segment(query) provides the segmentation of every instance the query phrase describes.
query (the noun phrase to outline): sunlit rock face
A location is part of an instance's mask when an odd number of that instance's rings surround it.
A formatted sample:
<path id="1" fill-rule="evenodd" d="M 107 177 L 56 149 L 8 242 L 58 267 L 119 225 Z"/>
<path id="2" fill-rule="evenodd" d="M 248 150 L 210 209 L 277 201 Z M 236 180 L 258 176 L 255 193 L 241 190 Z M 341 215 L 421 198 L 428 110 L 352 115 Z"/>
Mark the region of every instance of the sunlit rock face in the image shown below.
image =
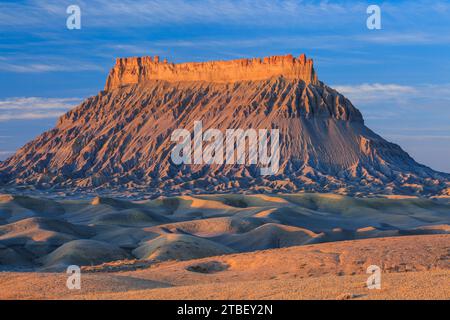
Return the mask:
<path id="1" fill-rule="evenodd" d="M 310 58 L 308 60 L 304 54 L 295 59 L 292 55 L 249 59 L 243 59 L 227 61 L 216 61 L 192 63 L 185 63 L 177 64 L 169 63 L 165 59 L 162 63 L 158 56 L 154 57 L 138 57 L 117 59 L 116 64 L 109 74 L 106 83 L 105 90 L 111 90 L 124 85 L 134 84 L 148 80 L 163 80 L 172 82 L 183 81 L 204 81 L 218 83 L 227 83 L 243 81 L 249 81 L 264 80 L 273 77 L 282 76 L 287 79 L 303 80 L 307 84 L 317 84 L 317 78 L 313 66 L 313 62 Z"/>

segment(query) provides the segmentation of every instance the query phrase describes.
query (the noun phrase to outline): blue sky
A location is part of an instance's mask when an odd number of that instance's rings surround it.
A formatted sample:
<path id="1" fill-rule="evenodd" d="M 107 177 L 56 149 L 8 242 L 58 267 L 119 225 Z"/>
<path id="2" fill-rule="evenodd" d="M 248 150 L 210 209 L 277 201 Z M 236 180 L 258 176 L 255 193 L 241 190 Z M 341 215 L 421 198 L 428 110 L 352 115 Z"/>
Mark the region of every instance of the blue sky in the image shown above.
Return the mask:
<path id="1" fill-rule="evenodd" d="M 175 62 L 256 57 L 291 53 L 295 55 L 305 53 L 314 59 L 319 79 L 343 93 L 361 110 L 369 127 L 389 140 L 398 143 L 417 160 L 438 170 L 450 172 L 450 1 L 334 1 L 212 0 L 206 1 L 150 0 L 30 1 L 0 1 L 0 159 L 4 159 L 25 143 L 40 133 L 53 127 L 58 116 L 89 96 L 94 95 L 103 88 L 108 71 L 113 65 L 116 57 L 157 55 Z M 66 25 L 66 7 L 75 3 L 81 7 L 81 30 L 67 30 Z M 377 4 L 381 8 L 382 30 L 369 30 L 366 26 L 368 4 Z"/>

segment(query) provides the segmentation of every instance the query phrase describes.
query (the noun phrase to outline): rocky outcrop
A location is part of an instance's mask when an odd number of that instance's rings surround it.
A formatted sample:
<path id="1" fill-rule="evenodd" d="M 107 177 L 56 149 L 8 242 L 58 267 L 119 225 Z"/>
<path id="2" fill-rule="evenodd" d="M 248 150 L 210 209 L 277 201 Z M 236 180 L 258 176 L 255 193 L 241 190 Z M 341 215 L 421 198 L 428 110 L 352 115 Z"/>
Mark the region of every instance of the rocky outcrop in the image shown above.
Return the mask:
<path id="1" fill-rule="evenodd" d="M 293 79 L 302 80 L 308 84 L 317 84 L 317 78 L 313 66 L 313 61 L 303 54 L 297 58 L 291 55 L 249 59 L 243 59 L 227 61 L 215 61 L 195 63 L 186 63 L 176 64 L 170 63 L 165 60 L 161 62 L 158 56 L 153 57 L 144 57 L 120 58 L 116 60 L 116 64 L 109 74 L 104 89 L 108 91 L 126 85 L 141 83 L 147 80 L 162 80 L 174 82 L 183 81 L 204 81 L 212 83 L 228 83 L 241 81 L 260 80 L 264 80 L 273 77 L 282 76 L 287 79 Z"/>
<path id="2" fill-rule="evenodd" d="M 298 59 L 286 56 L 260 59 L 173 65 L 150 58 L 119 60 L 109 75 L 105 91 L 87 99 L 83 103 L 60 118 L 57 126 L 24 146 L 12 157 L 0 164 L 1 179 L 8 185 L 35 185 L 41 188 L 57 188 L 91 192 L 102 190 L 113 190 L 160 195 L 224 192 L 291 192 L 306 191 L 329 192 L 366 196 L 375 194 L 446 195 L 450 186 L 450 176 L 419 164 L 397 145 L 388 142 L 365 126 L 361 113 L 341 94 L 317 80 L 311 61 L 302 56 Z M 192 132 L 195 121 L 202 121 L 204 129 L 278 129 L 280 133 L 280 167 L 275 176 L 260 176 L 259 165 L 177 165 L 172 162 L 170 155 L 175 143 L 169 138 L 174 130 L 184 128 Z"/>

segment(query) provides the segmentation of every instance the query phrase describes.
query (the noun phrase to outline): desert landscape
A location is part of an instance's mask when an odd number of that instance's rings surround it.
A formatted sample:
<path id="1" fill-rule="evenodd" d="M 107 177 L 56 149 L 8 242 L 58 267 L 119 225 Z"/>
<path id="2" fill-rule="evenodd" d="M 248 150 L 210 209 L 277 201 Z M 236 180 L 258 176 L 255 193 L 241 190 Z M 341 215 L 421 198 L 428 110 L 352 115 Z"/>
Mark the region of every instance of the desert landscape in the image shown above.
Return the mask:
<path id="1" fill-rule="evenodd" d="M 0 233 L 0 298 L 7 299 L 447 299 L 450 293 L 448 283 L 450 272 L 450 201 L 443 199 L 425 199 L 411 198 L 399 199 L 379 198 L 357 199 L 340 195 L 303 193 L 280 195 L 212 195 L 171 197 L 140 201 L 128 201 L 99 197 L 89 200 L 54 200 L 21 196 L 2 195 L 0 205 L 1 220 Z M 65 269 L 70 265 L 82 266 L 82 290 L 67 290 Z M 368 290 L 366 285 L 368 265 L 378 265 L 382 270 L 382 290 Z"/>
<path id="2" fill-rule="evenodd" d="M 311 58 L 287 56 L 175 64 L 155 57 L 117 59 L 107 78 L 105 88 L 59 118 L 57 125 L 26 144 L 0 165 L 0 299 L 415 299 L 450 299 L 450 175 L 419 164 L 398 145 L 388 142 L 367 127 L 359 110 L 343 95 L 319 81 Z M 261 174 L 262 163 L 249 161 L 253 153 L 262 154 L 263 145 L 245 138 L 232 144 L 249 150 L 238 162 L 233 151 L 226 163 L 175 163 L 171 154 L 176 143 L 170 134 L 181 127 L 190 136 L 193 130 L 195 142 L 197 119 L 210 132 L 277 129 L 277 148 L 271 135 L 271 157 L 277 152 L 276 173 Z M 81 266 L 81 289 L 70 290 L 66 285 L 68 266 Z M 382 276 L 381 289 L 367 289 L 367 267 L 378 266 Z M 212 148 L 204 133 L 200 132 L 200 146 Z M 215 157 L 223 146 L 212 143 Z M 194 150 L 194 158 L 204 160 L 201 148 L 200 155 Z"/>
<path id="3" fill-rule="evenodd" d="M 335 314 L 362 316 L 380 309 L 372 304 L 359 313 L 352 307 L 359 303 L 282 301 L 287 300 L 450 300 L 450 20 L 450 0 L 383 1 L 263 0 L 93 0 L 87 1 L 23 0 L 0 2 L 0 302 L 6 299 L 14 314 L 25 309 L 10 300 L 52 300 L 33 304 L 53 308 L 36 314 L 54 314 L 55 300 L 73 300 L 66 310 L 92 315 L 82 300 L 113 300 L 97 309 L 102 313 L 112 305 L 126 316 L 139 313 L 135 305 L 143 307 L 142 314 L 200 318 L 214 317 L 211 306 L 230 304 L 236 308 L 226 315 L 242 317 L 257 313 L 250 307 L 258 305 L 302 317 L 308 304 L 314 317 L 327 308 Z M 399 312 L 414 312 L 423 305 L 412 301 Z M 115 300 L 146 300 L 127 307 Z"/>

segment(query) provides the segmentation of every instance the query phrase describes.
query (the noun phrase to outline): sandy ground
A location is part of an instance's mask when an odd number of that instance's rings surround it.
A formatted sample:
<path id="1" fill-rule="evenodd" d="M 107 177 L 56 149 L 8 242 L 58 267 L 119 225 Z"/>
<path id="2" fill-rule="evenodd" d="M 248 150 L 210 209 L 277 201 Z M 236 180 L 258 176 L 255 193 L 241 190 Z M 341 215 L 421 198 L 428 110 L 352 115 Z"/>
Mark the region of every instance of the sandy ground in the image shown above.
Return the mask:
<path id="1" fill-rule="evenodd" d="M 66 285 L 67 274 L 61 273 L 27 272 L 4 272 L 0 274 L 0 299 L 7 299 L 450 299 L 450 235 L 416 235 L 410 236 L 344 241 L 317 244 L 226 255 L 186 261 L 171 261 L 150 265 L 142 269 L 135 269 L 139 262 L 115 262 L 93 267 L 85 267 L 82 271 L 82 290 L 67 290 Z M 381 290 L 369 290 L 366 285 L 367 278 L 366 269 L 371 264 L 379 265 L 382 270 Z"/>

